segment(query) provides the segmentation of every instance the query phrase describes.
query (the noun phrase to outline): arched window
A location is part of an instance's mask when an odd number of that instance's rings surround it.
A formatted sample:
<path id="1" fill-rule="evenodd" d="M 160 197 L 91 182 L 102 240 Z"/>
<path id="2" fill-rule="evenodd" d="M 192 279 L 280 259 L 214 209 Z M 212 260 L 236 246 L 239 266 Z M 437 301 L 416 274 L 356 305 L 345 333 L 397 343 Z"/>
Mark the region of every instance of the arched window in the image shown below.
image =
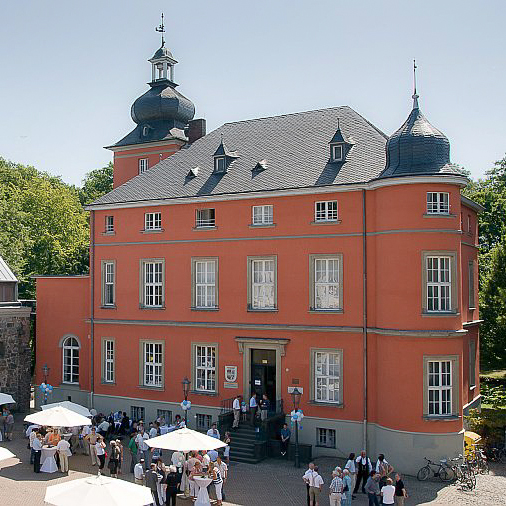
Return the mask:
<path id="1" fill-rule="evenodd" d="M 62 347 L 63 349 L 63 383 L 79 383 L 79 354 L 80 346 L 77 338 L 70 336 L 64 339 Z"/>

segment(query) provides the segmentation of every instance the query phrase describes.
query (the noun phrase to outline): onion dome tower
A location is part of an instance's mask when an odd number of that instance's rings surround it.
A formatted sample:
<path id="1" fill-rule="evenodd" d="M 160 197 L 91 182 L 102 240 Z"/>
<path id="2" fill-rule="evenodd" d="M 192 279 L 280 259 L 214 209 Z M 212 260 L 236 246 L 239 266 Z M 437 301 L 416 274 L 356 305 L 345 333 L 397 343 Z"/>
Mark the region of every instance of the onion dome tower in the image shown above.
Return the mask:
<path id="1" fill-rule="evenodd" d="M 386 168 L 379 177 L 393 177 L 413 175 L 440 174 L 460 174 L 458 167 L 450 163 L 450 144 L 448 138 L 428 121 L 420 110 L 418 102 L 419 96 L 416 91 L 416 78 L 415 81 L 412 111 L 401 127 L 388 139 L 386 147 Z"/>
<path id="2" fill-rule="evenodd" d="M 195 113 L 195 107 L 193 103 L 176 89 L 177 85 L 174 76 L 174 67 L 178 63 L 171 52 L 165 45 L 163 13 L 161 24 L 155 30 L 161 33 L 161 46 L 149 60 L 152 68 L 151 80 L 148 84 L 150 89 L 134 101 L 131 110 L 131 116 L 136 125 L 132 131 L 115 144 L 107 147 L 115 153 L 114 168 L 114 188 L 150 168 L 163 159 L 169 156 L 186 144 L 205 134 L 205 120 L 198 120 L 192 121 Z M 140 153 L 135 166 L 133 159 L 128 162 L 124 160 L 125 155 L 119 153 L 129 151 L 128 157 L 134 157 L 135 153 Z"/>
<path id="3" fill-rule="evenodd" d="M 136 99 L 131 108 L 131 117 L 137 125 L 134 130 L 113 146 L 120 146 L 158 141 L 171 137 L 186 139 L 184 129 L 193 118 L 195 113 L 195 106 L 191 101 L 176 90 L 177 85 L 174 79 L 174 67 L 178 63 L 169 49 L 165 45 L 163 15 L 161 25 L 155 29 L 161 33 L 161 46 L 149 60 L 152 67 L 152 79 L 149 83 L 150 89 L 140 97 Z"/>

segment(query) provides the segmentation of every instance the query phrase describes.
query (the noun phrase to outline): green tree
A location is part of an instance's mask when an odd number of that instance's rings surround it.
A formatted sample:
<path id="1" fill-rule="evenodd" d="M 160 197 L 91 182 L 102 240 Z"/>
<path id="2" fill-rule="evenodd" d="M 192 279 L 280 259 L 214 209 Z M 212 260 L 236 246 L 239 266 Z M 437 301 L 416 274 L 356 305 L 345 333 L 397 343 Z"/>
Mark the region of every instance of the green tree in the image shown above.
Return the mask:
<path id="1" fill-rule="evenodd" d="M 15 272 L 20 282 L 20 298 L 35 298 L 35 283 L 31 277 L 36 274 L 79 274 L 87 271 L 89 236 L 88 217 L 80 202 L 78 192 L 75 187 L 65 184 L 60 178 L 38 171 L 34 168 L 12 163 L 0 158 L 0 253 Z"/>
<path id="2" fill-rule="evenodd" d="M 481 317 L 484 321 L 481 327 L 481 351 L 483 363 L 495 368 L 501 368 L 506 367 L 506 250 L 506 235 L 504 235 L 501 242 L 494 247 L 490 253 L 490 257 L 489 274 L 482 291 L 480 299 L 480 309 Z"/>
<path id="3" fill-rule="evenodd" d="M 90 203 L 97 199 L 101 196 L 109 192 L 113 189 L 113 165 L 111 161 L 106 167 L 100 168 L 87 173 L 83 181 L 83 185 L 79 192 L 80 199 L 82 204 L 85 205 Z"/>

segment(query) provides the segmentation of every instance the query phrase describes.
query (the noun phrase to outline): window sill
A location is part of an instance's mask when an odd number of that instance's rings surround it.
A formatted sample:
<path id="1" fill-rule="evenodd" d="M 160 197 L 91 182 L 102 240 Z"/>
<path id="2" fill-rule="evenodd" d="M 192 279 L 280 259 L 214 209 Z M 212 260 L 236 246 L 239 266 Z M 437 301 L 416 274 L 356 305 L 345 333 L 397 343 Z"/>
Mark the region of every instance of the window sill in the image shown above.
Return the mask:
<path id="1" fill-rule="evenodd" d="M 259 313 L 267 313 L 271 312 L 272 313 L 280 311 L 277 309 L 279 308 L 256 308 L 248 307 L 247 310 L 248 312 Z"/>
<path id="2" fill-rule="evenodd" d="M 196 390 L 192 390 L 191 389 L 190 394 L 197 395 L 205 396 L 216 397 L 219 395 L 218 392 L 204 391 Z"/>
<path id="3" fill-rule="evenodd" d="M 431 415 L 424 415 L 423 414 L 422 419 L 426 421 L 456 421 L 460 419 L 462 417 L 455 415 L 447 415 L 443 416 Z"/>
<path id="4" fill-rule="evenodd" d="M 143 234 L 157 234 L 161 233 L 165 231 L 164 229 L 143 229 L 139 231 Z"/>
<path id="5" fill-rule="evenodd" d="M 165 390 L 164 386 L 156 386 L 142 385 L 138 385 L 139 388 L 144 390 L 159 391 L 165 391 Z"/>
<path id="6" fill-rule="evenodd" d="M 321 445 L 315 444 L 315 447 L 320 448 L 332 449 L 336 449 L 336 447 L 334 446 Z"/>
<path id="7" fill-rule="evenodd" d="M 218 306 L 210 307 L 196 307 L 192 306 L 190 309 L 193 311 L 207 311 L 214 312 L 219 311 L 219 307 Z"/>
<path id="8" fill-rule="evenodd" d="M 164 310 L 167 308 L 164 306 L 149 306 L 139 305 L 139 309 L 144 310 Z"/>
<path id="9" fill-rule="evenodd" d="M 310 308 L 307 313 L 314 314 L 343 314 L 345 310 L 341 309 L 320 309 Z"/>
<path id="10" fill-rule="evenodd" d="M 444 213 L 427 213 L 423 214 L 424 219 L 425 218 L 456 218 L 457 216 L 456 214 Z"/>
<path id="11" fill-rule="evenodd" d="M 192 228 L 193 231 L 203 231 L 216 230 L 219 228 L 216 226 L 203 226 L 199 227 L 197 226 Z"/>
<path id="12" fill-rule="evenodd" d="M 104 386 L 116 386 L 116 382 L 108 382 L 103 380 L 102 379 L 100 384 Z"/>
<path id="13" fill-rule="evenodd" d="M 114 231 L 105 231 L 100 234 L 103 236 L 112 236 L 116 235 L 116 232 Z"/>
<path id="14" fill-rule="evenodd" d="M 440 312 L 435 311 L 433 312 L 423 311 L 421 314 L 422 317 L 451 317 L 460 316 L 460 313 L 456 311 L 438 311 Z"/>
<path id="15" fill-rule="evenodd" d="M 329 407 L 340 408 L 344 408 L 344 404 L 342 403 L 337 403 L 321 401 L 310 400 L 309 402 L 308 400 L 308 404 L 316 406 Z"/>
<path id="16" fill-rule="evenodd" d="M 471 311 L 473 311 L 477 309 L 476 307 L 469 307 L 468 309 Z"/>
<path id="17" fill-rule="evenodd" d="M 342 220 L 327 220 L 323 221 L 313 221 L 309 223 L 312 225 L 332 225 L 341 224 L 342 222 Z"/>
<path id="18" fill-rule="evenodd" d="M 272 228 L 276 227 L 276 224 L 272 223 L 270 224 L 250 224 L 249 227 L 250 229 L 265 228 Z"/>
<path id="19" fill-rule="evenodd" d="M 101 309 L 115 309 L 113 310 L 117 309 L 117 306 L 116 305 L 102 305 L 98 307 Z"/>
<path id="20" fill-rule="evenodd" d="M 79 383 L 61 382 L 59 386 L 59 387 L 72 388 L 78 390 L 80 390 L 80 385 Z"/>
<path id="21" fill-rule="evenodd" d="M 469 385 L 469 390 L 475 390 L 477 386 L 478 385 L 471 385 L 470 387 Z"/>

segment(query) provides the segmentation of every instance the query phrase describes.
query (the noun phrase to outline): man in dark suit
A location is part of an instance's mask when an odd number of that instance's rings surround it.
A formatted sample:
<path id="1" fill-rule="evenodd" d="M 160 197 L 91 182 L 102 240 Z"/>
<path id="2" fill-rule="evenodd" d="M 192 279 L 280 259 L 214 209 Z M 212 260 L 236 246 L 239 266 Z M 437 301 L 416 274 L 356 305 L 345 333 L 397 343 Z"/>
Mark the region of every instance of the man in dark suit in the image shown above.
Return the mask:
<path id="1" fill-rule="evenodd" d="M 162 477 L 156 471 L 156 464 L 152 463 L 149 470 L 145 474 L 145 479 L 146 487 L 150 488 L 156 506 L 161 506 L 158 495 L 157 486 Z"/>

